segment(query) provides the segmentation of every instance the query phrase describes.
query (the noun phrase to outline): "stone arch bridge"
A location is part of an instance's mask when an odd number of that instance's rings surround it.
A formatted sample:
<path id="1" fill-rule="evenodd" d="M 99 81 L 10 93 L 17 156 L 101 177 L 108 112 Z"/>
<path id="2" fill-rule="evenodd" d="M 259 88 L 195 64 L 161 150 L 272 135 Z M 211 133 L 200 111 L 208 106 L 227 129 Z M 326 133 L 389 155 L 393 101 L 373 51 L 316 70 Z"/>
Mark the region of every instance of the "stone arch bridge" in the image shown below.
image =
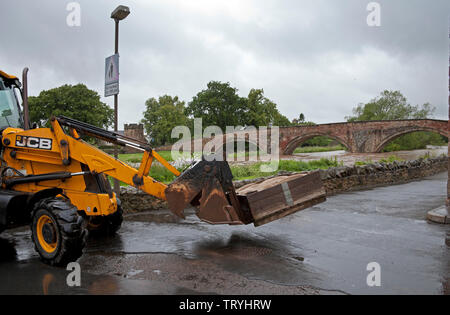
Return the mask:
<path id="1" fill-rule="evenodd" d="M 292 154 L 296 148 L 304 142 L 316 136 L 326 136 L 336 140 L 346 147 L 351 153 L 374 153 L 382 151 L 385 145 L 397 138 L 406 134 L 419 131 L 424 131 L 435 132 L 448 138 L 448 121 L 444 120 L 439 120 L 425 119 L 423 120 L 400 120 L 378 121 L 353 122 L 325 124 L 310 126 L 300 126 L 280 128 L 280 153 L 288 155 Z"/>
<path id="2" fill-rule="evenodd" d="M 316 136 L 326 136 L 337 141 L 346 147 L 349 152 L 356 153 L 374 153 L 382 151 L 385 145 L 397 138 L 406 134 L 419 131 L 424 131 L 433 132 L 448 137 L 448 120 L 421 119 L 415 120 L 394 120 L 376 121 L 348 122 L 324 124 L 305 126 L 279 127 L 279 152 L 283 155 L 289 155 L 293 154 L 294 150 L 304 142 Z M 214 146 L 214 143 L 225 143 L 231 139 L 228 135 L 223 135 L 223 137 L 207 138 L 192 141 L 191 146 L 193 150 L 201 145 L 203 149 L 207 143 L 209 147 Z M 252 142 L 248 139 L 258 139 L 258 131 L 240 131 L 235 134 L 241 133 L 241 139 Z M 171 146 L 158 148 L 157 150 L 170 150 Z M 259 145 L 258 140 L 256 145 Z"/>

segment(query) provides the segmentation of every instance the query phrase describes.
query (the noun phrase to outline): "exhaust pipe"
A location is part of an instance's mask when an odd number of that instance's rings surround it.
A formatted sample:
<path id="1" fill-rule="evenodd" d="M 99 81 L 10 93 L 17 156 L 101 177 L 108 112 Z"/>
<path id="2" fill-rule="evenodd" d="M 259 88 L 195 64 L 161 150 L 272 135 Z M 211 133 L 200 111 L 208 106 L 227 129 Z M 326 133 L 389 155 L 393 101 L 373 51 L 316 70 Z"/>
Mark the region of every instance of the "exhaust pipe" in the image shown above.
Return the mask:
<path id="1" fill-rule="evenodd" d="M 28 82 L 27 75 L 29 70 L 27 66 L 26 68 L 23 69 L 22 78 L 22 82 L 23 86 L 22 91 L 23 107 L 24 115 L 24 129 L 26 130 L 30 129 L 29 107 L 28 104 Z"/>

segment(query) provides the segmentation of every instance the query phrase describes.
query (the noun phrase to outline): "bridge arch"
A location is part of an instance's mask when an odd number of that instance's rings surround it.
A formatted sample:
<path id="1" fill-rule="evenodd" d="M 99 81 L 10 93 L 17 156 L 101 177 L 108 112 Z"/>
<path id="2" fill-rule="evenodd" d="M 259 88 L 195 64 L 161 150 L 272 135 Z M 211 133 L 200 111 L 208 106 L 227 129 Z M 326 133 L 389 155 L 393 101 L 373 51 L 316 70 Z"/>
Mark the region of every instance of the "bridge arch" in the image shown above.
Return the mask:
<path id="1" fill-rule="evenodd" d="M 259 138 L 253 139 L 247 135 L 242 138 L 237 137 L 229 138 L 229 134 L 224 134 L 224 135 L 212 137 L 207 139 L 203 142 L 202 146 L 203 152 L 207 151 L 211 154 L 219 154 L 221 157 L 225 151 L 226 154 L 227 145 L 232 144 L 234 149 L 236 149 L 237 144 L 243 144 L 246 153 L 250 148 L 247 146 L 251 145 L 255 147 L 257 151 L 261 150 L 258 139 Z M 234 153 L 240 153 L 235 150 Z M 209 152 L 211 150 L 214 152 Z"/>
<path id="2" fill-rule="evenodd" d="M 381 143 L 376 147 L 375 152 L 377 153 L 381 152 L 386 145 L 392 141 L 404 135 L 416 132 L 431 132 L 442 135 L 443 136 L 447 138 L 448 138 L 448 133 L 444 130 L 438 129 L 425 127 L 422 127 L 418 128 L 409 128 L 393 134 L 383 139 Z"/>
<path id="3" fill-rule="evenodd" d="M 338 136 L 332 135 L 326 133 L 318 132 L 314 132 L 312 133 L 300 135 L 291 139 L 286 146 L 282 153 L 284 155 L 292 155 L 296 148 L 302 144 L 303 143 L 315 137 L 322 136 L 330 138 L 337 141 L 343 145 L 349 150 L 350 148 L 349 144 L 342 138 Z"/>
<path id="4" fill-rule="evenodd" d="M 236 161 L 246 161 L 250 160 L 250 148 L 251 150 L 253 145 L 256 150 L 256 157 L 258 160 L 258 155 L 262 152 L 260 147 L 258 141 L 252 141 L 248 139 L 243 140 L 243 139 L 239 140 L 239 141 L 235 139 L 234 141 L 225 141 L 221 149 L 227 153 L 227 160 Z M 228 155 L 232 153 L 230 152 L 226 152 L 227 146 L 232 144 L 233 146 L 233 152 L 235 155 L 234 157 Z M 239 151 L 239 147 L 235 147 L 243 144 L 244 146 L 244 151 Z M 244 154 L 244 156 L 241 155 Z M 248 155 L 246 154 L 249 153 Z"/>

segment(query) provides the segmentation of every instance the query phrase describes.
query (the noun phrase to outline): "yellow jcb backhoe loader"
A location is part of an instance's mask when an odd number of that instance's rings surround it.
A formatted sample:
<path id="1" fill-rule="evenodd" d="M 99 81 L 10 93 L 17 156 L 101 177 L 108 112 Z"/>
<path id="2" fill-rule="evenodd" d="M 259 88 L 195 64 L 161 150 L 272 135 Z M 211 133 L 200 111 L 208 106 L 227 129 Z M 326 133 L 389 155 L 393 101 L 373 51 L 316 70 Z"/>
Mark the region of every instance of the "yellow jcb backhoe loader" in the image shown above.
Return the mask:
<path id="1" fill-rule="evenodd" d="M 0 223 L 0 231 L 30 223 L 33 243 L 43 262 L 53 265 L 63 265 L 75 261 L 81 256 L 89 230 L 102 230 L 114 233 L 120 228 L 122 221 L 122 211 L 120 201 L 112 190 L 107 175 L 168 202 L 170 211 L 183 218 L 183 210 L 190 205 L 198 207 L 197 215 L 200 219 L 212 224 L 248 224 L 261 225 L 325 200 L 325 194 L 318 173 L 290 177 L 286 179 L 247 188 L 241 194 L 234 189 L 231 172 L 227 162 L 202 160 L 194 164 L 181 174 L 146 143 L 66 117 L 51 117 L 51 128 L 30 127 L 27 85 L 27 67 L 23 73 L 23 88 L 18 78 L 0 71 Z M 82 140 L 82 135 L 98 138 L 116 145 L 129 146 L 142 150 L 143 156 L 139 169 L 135 169 Z M 154 180 L 149 174 L 153 160 L 157 160 L 178 178 L 169 186 Z M 19 98 L 22 98 L 22 109 L 20 105 Z"/>

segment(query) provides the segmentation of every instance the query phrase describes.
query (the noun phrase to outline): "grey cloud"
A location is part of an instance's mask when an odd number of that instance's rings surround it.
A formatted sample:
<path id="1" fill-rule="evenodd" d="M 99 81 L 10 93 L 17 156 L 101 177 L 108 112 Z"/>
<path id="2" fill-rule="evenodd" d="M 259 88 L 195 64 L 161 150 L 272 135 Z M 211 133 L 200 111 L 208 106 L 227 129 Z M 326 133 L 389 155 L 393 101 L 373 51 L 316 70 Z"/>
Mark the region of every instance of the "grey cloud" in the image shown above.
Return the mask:
<path id="1" fill-rule="evenodd" d="M 117 4 L 130 5 L 132 13 L 121 25 L 120 36 L 121 72 L 120 123 L 140 121 L 146 98 L 167 94 L 178 95 L 187 102 L 211 80 L 229 81 L 244 95 L 252 88 L 264 88 L 266 95 L 277 103 L 282 113 L 293 119 L 302 111 L 309 119 L 319 122 L 342 121 L 357 103 L 368 101 L 384 89 L 400 89 L 414 105 L 429 101 L 437 107 L 437 118 L 447 118 L 448 56 L 448 15 L 450 3 L 443 0 L 427 1 L 381 0 L 382 27 L 371 28 L 366 25 L 366 6 L 369 1 L 354 0 L 336 1 L 241 1 L 235 12 L 223 9 L 209 11 L 188 9 L 176 1 L 135 1 L 79 0 L 82 10 L 81 28 L 71 28 L 66 25 L 66 4 L 71 1 L 51 0 L 28 1 L 16 0 L 2 3 L 2 24 L 8 26 L 8 31 L 2 34 L 3 43 L 0 52 L 1 67 L 7 71 L 19 73 L 24 65 L 30 66 L 31 94 L 67 83 L 83 82 L 103 95 L 104 58 L 113 53 L 113 23 L 108 15 Z M 228 1 L 208 1 L 205 6 L 223 4 Z M 104 99 L 111 105 L 112 99 Z"/>

